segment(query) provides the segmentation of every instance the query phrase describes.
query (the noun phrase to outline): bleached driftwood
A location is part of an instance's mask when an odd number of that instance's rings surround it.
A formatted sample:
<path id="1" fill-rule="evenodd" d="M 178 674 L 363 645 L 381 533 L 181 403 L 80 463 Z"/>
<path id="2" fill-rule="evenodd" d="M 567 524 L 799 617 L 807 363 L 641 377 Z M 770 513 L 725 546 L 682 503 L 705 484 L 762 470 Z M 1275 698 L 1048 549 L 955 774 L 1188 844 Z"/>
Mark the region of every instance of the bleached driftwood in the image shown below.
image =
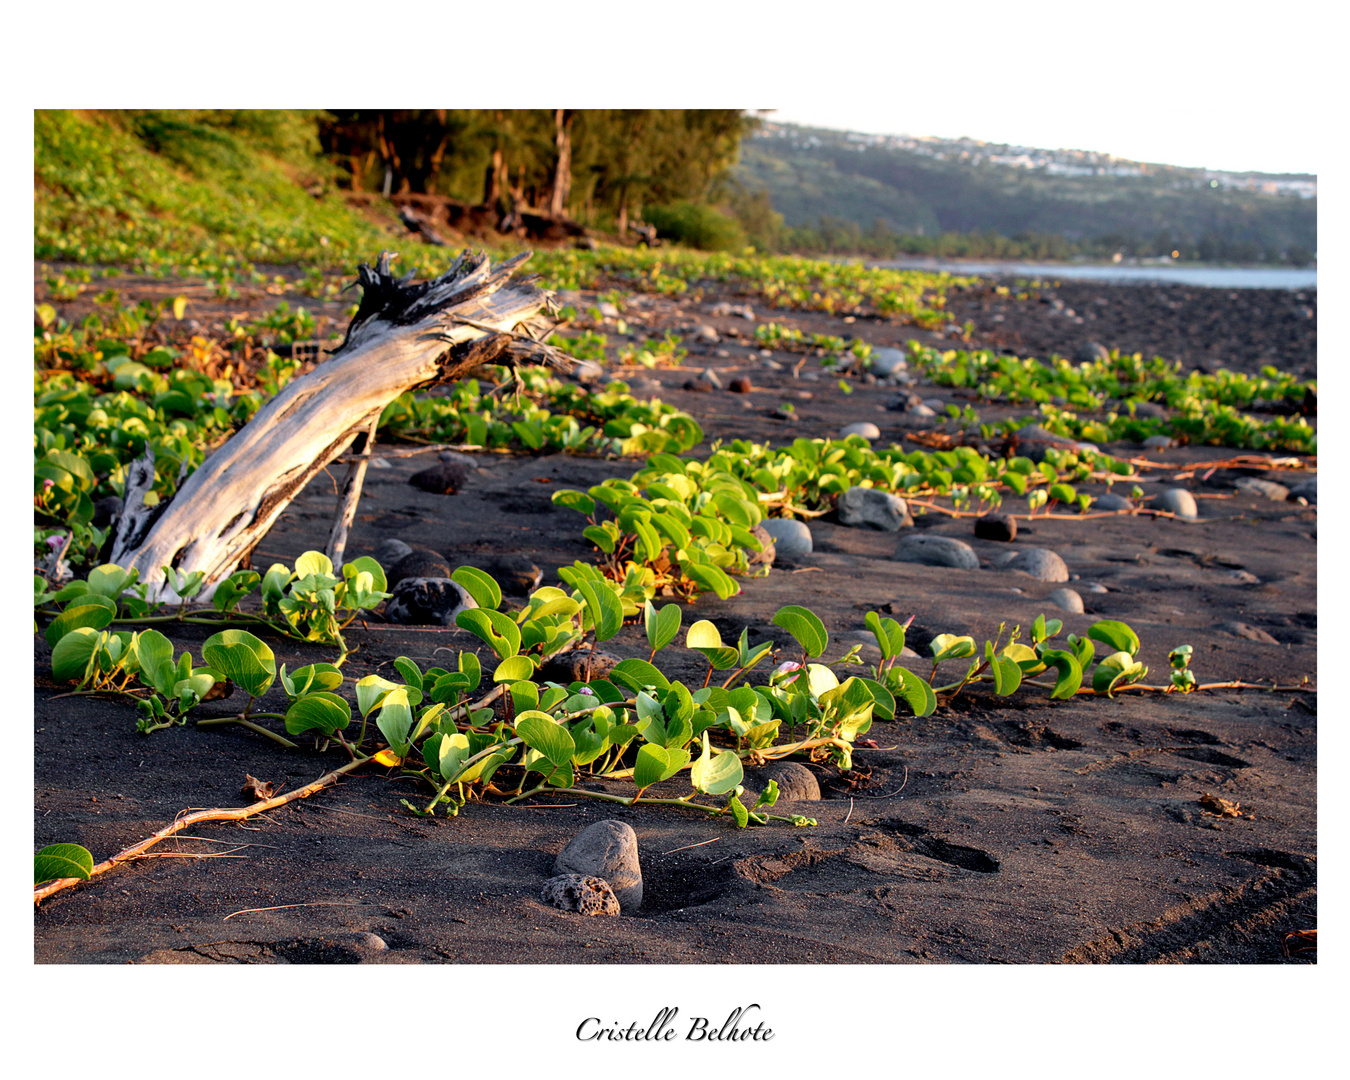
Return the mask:
<path id="1" fill-rule="evenodd" d="M 457 379 L 480 364 L 529 362 L 568 366 L 567 356 L 542 342 L 553 327 L 551 296 L 526 280 L 509 282 L 512 271 L 530 256 L 527 252 L 492 269 L 486 255 L 464 252 L 443 276 L 421 283 L 392 277 L 386 252 L 374 270 L 363 264 L 358 271 L 363 297 L 341 346 L 326 361 L 282 389 L 244 427 L 202 463 L 167 503 L 147 508 L 142 499 L 154 481 L 153 457 L 140 458 L 128 471 L 124 509 L 115 530 L 111 561 L 137 569 L 155 599 L 165 599 L 162 566 L 172 566 L 185 573 L 205 571 L 203 598 L 249 554 L 289 503 L 319 471 L 345 452 L 360 433 L 371 431 L 385 405 L 402 393 L 420 385 Z"/>

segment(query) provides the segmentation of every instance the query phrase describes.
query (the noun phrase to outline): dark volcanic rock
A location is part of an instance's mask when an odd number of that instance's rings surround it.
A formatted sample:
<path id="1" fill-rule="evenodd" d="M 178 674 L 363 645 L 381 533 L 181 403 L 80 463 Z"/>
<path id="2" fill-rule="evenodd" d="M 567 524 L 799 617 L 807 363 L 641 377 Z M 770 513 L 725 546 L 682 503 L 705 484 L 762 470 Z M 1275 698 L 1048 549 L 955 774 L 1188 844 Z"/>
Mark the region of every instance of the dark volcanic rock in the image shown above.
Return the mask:
<path id="1" fill-rule="evenodd" d="M 574 682 L 585 682 L 595 679 L 603 679 L 622 658 L 600 650 L 592 650 L 588 647 L 569 651 L 547 661 L 540 670 L 540 677 L 546 681 L 558 682 L 564 685 Z"/>
<path id="2" fill-rule="evenodd" d="M 579 875 L 603 878 L 610 886 L 623 909 L 632 910 L 642 905 L 643 885 L 636 834 L 630 825 L 616 820 L 603 820 L 587 827 L 577 834 L 555 859 L 554 875 Z"/>
<path id="3" fill-rule="evenodd" d="M 621 906 L 608 881 L 600 877 L 569 873 L 556 876 L 546 881 L 541 891 L 541 900 L 559 909 L 590 916 L 618 916 L 621 911 Z"/>
<path id="4" fill-rule="evenodd" d="M 424 491 L 437 494 L 455 494 L 463 487 L 466 477 L 466 472 L 463 466 L 453 461 L 442 461 L 414 474 L 409 478 L 409 483 Z"/>
<path id="5" fill-rule="evenodd" d="M 402 580 L 391 590 L 392 594 L 385 604 L 385 616 L 392 622 L 408 625 L 431 625 L 454 626 L 457 613 L 467 608 L 474 608 L 478 606 L 464 588 L 448 578 L 426 577 L 410 577 Z"/>
<path id="6" fill-rule="evenodd" d="M 413 550 L 396 562 L 387 570 L 387 582 L 391 590 L 401 581 L 411 578 L 450 578 L 451 569 L 446 560 L 437 553 L 426 550 Z"/>
<path id="7" fill-rule="evenodd" d="M 977 538 L 994 541 L 1009 542 L 1015 540 L 1017 529 L 1015 517 L 1008 514 L 1000 513 L 988 513 L 975 520 L 974 527 L 974 534 Z"/>

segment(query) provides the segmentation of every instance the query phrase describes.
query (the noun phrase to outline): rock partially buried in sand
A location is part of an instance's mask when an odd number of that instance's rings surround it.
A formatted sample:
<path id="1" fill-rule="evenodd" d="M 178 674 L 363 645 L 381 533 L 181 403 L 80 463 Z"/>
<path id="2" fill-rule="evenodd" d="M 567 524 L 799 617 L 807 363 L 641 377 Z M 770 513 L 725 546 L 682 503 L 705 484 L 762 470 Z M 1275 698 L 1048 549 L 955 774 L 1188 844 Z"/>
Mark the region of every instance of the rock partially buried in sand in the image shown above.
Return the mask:
<path id="1" fill-rule="evenodd" d="M 1317 477 L 1313 477 L 1298 484 L 1290 489 L 1290 494 L 1296 498 L 1302 498 L 1311 504 L 1317 504 Z"/>
<path id="2" fill-rule="evenodd" d="M 395 586 L 385 606 L 385 616 L 389 621 L 406 625 L 431 625 L 454 626 L 456 617 L 460 611 L 478 607 L 466 590 L 448 578 L 428 578 L 405 578 Z"/>
<path id="3" fill-rule="evenodd" d="M 625 823 L 609 819 L 592 824 L 576 835 L 556 858 L 554 875 L 578 875 L 599 877 L 608 882 L 620 906 L 626 910 L 634 910 L 642 904 L 643 888 L 636 833 Z"/>
<path id="4" fill-rule="evenodd" d="M 870 422 L 855 422 L 847 425 L 840 429 L 840 438 L 846 438 L 852 435 L 859 435 L 869 440 L 875 440 L 881 438 L 881 433 L 878 427 Z"/>
<path id="5" fill-rule="evenodd" d="M 1085 341 L 1078 346 L 1073 355 L 1073 361 L 1080 363 L 1108 362 L 1110 358 L 1110 353 L 1103 345 L 1095 341 Z"/>
<path id="6" fill-rule="evenodd" d="M 773 540 L 777 559 L 793 558 L 812 553 L 813 548 L 812 535 L 805 523 L 794 519 L 768 518 L 760 523 Z"/>
<path id="7" fill-rule="evenodd" d="M 854 486 L 840 496 L 837 503 L 839 522 L 849 526 L 867 526 L 877 529 L 894 532 L 907 525 L 914 524 L 905 501 L 891 493 L 868 487 Z"/>
<path id="8" fill-rule="evenodd" d="M 1017 528 L 1015 518 L 1009 514 L 999 513 L 988 513 L 976 519 L 974 526 L 974 535 L 978 538 L 986 540 L 1002 542 L 1010 542 L 1015 539 Z"/>
<path id="9" fill-rule="evenodd" d="M 907 369 L 907 360 L 904 353 L 900 349 L 889 347 L 878 347 L 873 350 L 871 357 L 871 371 L 880 377 L 886 377 Z"/>
<path id="10" fill-rule="evenodd" d="M 1278 644 L 1277 640 L 1267 632 L 1261 629 L 1242 622 L 1234 621 L 1221 624 L 1218 629 L 1243 639 L 1268 644 Z"/>
<path id="11" fill-rule="evenodd" d="M 1194 519 L 1198 517 L 1198 509 L 1193 495 L 1188 490 L 1180 488 L 1173 488 L 1165 490 L 1154 497 L 1150 504 L 1153 508 L 1175 514 L 1180 517 Z"/>
<path id="12" fill-rule="evenodd" d="M 1159 434 L 1150 436 L 1144 439 L 1141 445 L 1146 449 L 1151 450 L 1155 450 L 1168 449 L 1176 445 L 1176 441 L 1168 436 Z"/>
<path id="13" fill-rule="evenodd" d="M 752 551 L 748 552 L 748 561 L 751 566 L 762 565 L 772 567 L 776 557 L 776 546 L 773 536 L 765 529 L 762 523 L 755 525 L 750 531 L 761 544 L 761 550 L 757 552 Z"/>
<path id="14" fill-rule="evenodd" d="M 540 677 L 547 681 L 557 682 L 565 685 L 575 682 L 588 682 L 592 680 L 605 678 L 620 661 L 620 657 L 601 650 L 574 649 L 546 661 L 540 670 Z"/>
<path id="15" fill-rule="evenodd" d="M 466 477 L 466 469 L 456 461 L 441 461 L 414 474 L 409 479 L 410 484 L 428 493 L 454 495 L 463 487 Z"/>
<path id="16" fill-rule="evenodd" d="M 401 581 L 411 578 L 449 578 L 451 569 L 447 561 L 437 553 L 425 550 L 412 550 L 388 568 L 387 581 L 391 591 Z"/>
<path id="17" fill-rule="evenodd" d="M 943 536 L 916 535 L 903 537 L 898 545 L 894 556 L 895 560 L 927 565 L 965 569 L 979 569 L 979 560 L 973 549 L 963 541 Z"/>
<path id="18" fill-rule="evenodd" d="M 1058 554 L 1046 548 L 1027 548 L 1016 552 L 1002 561 L 1002 569 L 1021 571 L 1040 581 L 1051 582 L 1064 582 L 1069 580 L 1067 566 Z"/>
<path id="19" fill-rule="evenodd" d="M 1129 500 L 1112 492 L 1108 492 L 1094 498 L 1091 504 L 1093 510 L 1110 511 L 1130 510 L 1133 505 Z"/>
<path id="20" fill-rule="evenodd" d="M 396 538 L 387 538 L 378 545 L 374 553 L 374 557 L 387 572 L 401 559 L 411 554 L 413 550 L 407 543 Z"/>
<path id="21" fill-rule="evenodd" d="M 820 801 L 821 795 L 818 780 L 812 771 L 800 763 L 788 761 L 771 762 L 762 768 L 754 770 L 745 776 L 744 783 L 748 795 L 753 791 L 753 797 L 745 805 L 749 806 L 767 786 L 770 779 L 778 784 L 779 802 Z"/>
<path id="22" fill-rule="evenodd" d="M 1079 593 L 1072 589 L 1063 588 L 1052 591 L 1045 599 L 1066 612 L 1080 614 L 1084 613 L 1084 603 Z"/>
<path id="23" fill-rule="evenodd" d="M 1235 481 L 1235 487 L 1242 492 L 1275 501 L 1280 502 L 1287 501 L 1290 496 L 1290 489 L 1277 482 L 1251 477 L 1241 477 Z"/>
<path id="24" fill-rule="evenodd" d="M 608 881 L 600 877 L 575 874 L 564 874 L 548 879 L 541 889 L 541 900 L 557 908 L 589 916 L 618 916 L 622 908 Z"/>

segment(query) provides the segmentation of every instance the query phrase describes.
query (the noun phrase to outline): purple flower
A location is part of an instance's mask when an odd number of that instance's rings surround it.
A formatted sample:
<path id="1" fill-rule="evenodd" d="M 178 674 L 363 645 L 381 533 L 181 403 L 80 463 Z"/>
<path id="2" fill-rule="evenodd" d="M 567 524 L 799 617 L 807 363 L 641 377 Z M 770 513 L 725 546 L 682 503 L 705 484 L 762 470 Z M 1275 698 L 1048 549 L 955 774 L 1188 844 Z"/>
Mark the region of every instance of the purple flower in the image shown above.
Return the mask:
<path id="1" fill-rule="evenodd" d="M 578 691 L 580 694 L 594 697 L 596 693 L 588 686 L 583 686 Z"/>
<path id="2" fill-rule="evenodd" d="M 64 544 L 65 540 L 63 536 L 59 535 L 51 535 L 46 540 L 47 545 L 53 550 L 57 550 Z"/>
<path id="3" fill-rule="evenodd" d="M 795 661 L 785 661 L 779 665 L 774 669 L 773 676 L 777 677 L 792 672 L 799 672 L 801 668 L 801 664 Z M 791 678 L 784 680 L 785 685 L 795 681 L 796 675 Z"/>
<path id="4" fill-rule="evenodd" d="M 54 487 L 54 481 L 50 479 L 44 479 L 43 484 L 43 488 L 44 492 L 49 491 Z"/>

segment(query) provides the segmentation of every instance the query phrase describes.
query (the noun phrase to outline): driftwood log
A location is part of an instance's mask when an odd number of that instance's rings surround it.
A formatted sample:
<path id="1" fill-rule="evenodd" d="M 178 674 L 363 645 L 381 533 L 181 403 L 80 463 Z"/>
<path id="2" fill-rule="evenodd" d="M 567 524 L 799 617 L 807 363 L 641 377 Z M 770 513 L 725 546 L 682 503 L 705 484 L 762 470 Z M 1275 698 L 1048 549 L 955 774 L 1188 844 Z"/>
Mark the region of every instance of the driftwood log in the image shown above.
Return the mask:
<path id="1" fill-rule="evenodd" d="M 344 453 L 358 436 L 370 437 L 383 409 L 398 395 L 419 386 L 458 379 L 482 363 L 543 363 L 566 368 L 571 360 L 543 341 L 553 329 L 551 295 L 535 286 L 532 278 L 510 282 L 511 273 L 530 256 L 528 252 L 492 268 L 486 255 L 465 251 L 441 277 L 417 283 L 390 274 L 389 253 L 383 253 L 375 270 L 362 264 L 357 276 L 364 293 L 342 344 L 328 359 L 281 390 L 245 426 L 205 460 L 169 500 L 147 507 L 142 500 L 155 481 L 152 451 L 129 467 L 122 514 L 116 523 L 110 561 L 137 569 L 154 599 L 167 599 L 162 568 L 205 572 L 203 599 L 253 550 L 288 504 L 317 473 Z M 354 506 L 345 507 L 333 538 L 339 558 Z"/>

